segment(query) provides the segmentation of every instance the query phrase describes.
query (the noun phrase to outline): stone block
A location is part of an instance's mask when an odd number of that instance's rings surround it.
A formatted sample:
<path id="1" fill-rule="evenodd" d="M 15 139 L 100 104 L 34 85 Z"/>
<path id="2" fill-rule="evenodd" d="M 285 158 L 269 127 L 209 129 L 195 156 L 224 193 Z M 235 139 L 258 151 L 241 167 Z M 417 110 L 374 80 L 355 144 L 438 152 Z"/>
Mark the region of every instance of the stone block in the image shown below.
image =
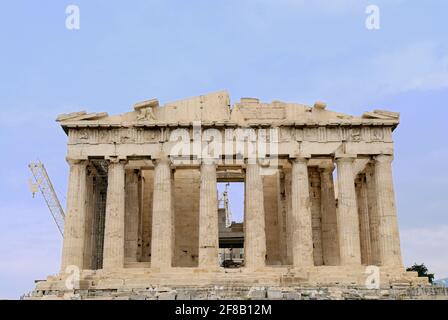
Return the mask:
<path id="1" fill-rule="evenodd" d="M 122 288 L 124 284 L 124 280 L 120 279 L 102 279 L 101 281 L 100 279 L 95 287 L 97 289 L 115 289 Z"/>
<path id="2" fill-rule="evenodd" d="M 266 290 L 265 288 L 251 288 L 249 292 L 248 293 L 247 298 L 254 300 L 262 299 L 266 299 L 267 295 Z"/>
<path id="3" fill-rule="evenodd" d="M 191 293 L 186 291 L 179 291 L 177 294 L 176 299 L 179 300 L 191 300 Z"/>
<path id="4" fill-rule="evenodd" d="M 301 300 L 301 294 L 297 292 L 288 292 L 284 294 L 284 298 L 287 300 Z"/>
<path id="5" fill-rule="evenodd" d="M 176 300 L 176 291 L 171 291 L 169 292 L 165 292 L 157 293 L 156 296 L 158 300 Z"/>
<path id="6" fill-rule="evenodd" d="M 283 298 L 283 294 L 282 290 L 278 289 L 274 289 L 270 288 L 267 291 L 267 298 L 270 300 L 282 300 Z"/>

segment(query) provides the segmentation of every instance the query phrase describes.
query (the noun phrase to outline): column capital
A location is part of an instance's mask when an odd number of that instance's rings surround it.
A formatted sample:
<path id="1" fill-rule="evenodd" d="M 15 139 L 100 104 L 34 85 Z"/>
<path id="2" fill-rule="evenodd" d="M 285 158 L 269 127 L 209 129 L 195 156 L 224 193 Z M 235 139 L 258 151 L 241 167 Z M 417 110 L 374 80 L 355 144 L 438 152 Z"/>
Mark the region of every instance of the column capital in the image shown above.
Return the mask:
<path id="1" fill-rule="evenodd" d="M 67 157 L 66 160 L 67 162 L 70 166 L 75 165 L 87 165 L 88 161 L 87 159 L 76 159 Z"/>
<path id="2" fill-rule="evenodd" d="M 125 164 L 129 161 L 125 158 L 116 156 L 106 156 L 105 159 L 106 160 L 110 163 L 116 164 L 120 163 Z"/>
<path id="3" fill-rule="evenodd" d="M 217 167 L 219 159 L 213 158 L 203 158 L 199 160 L 199 164 L 200 166 L 205 165 L 215 165 L 213 166 Z"/>
<path id="4" fill-rule="evenodd" d="M 150 158 L 154 165 L 163 164 L 167 164 L 171 166 L 173 162 L 172 163 L 172 159 L 169 156 L 165 155 L 160 155 L 158 156 Z"/>
<path id="5" fill-rule="evenodd" d="M 327 163 L 320 165 L 318 169 L 320 171 L 318 172 L 323 172 L 332 173 L 335 169 L 336 168 L 334 164 L 334 163 L 330 162 L 332 163 Z"/>
<path id="6" fill-rule="evenodd" d="M 374 160 L 375 162 L 384 163 L 391 163 L 394 159 L 393 155 L 379 154 L 381 155 L 374 156 Z"/>
<path id="7" fill-rule="evenodd" d="M 299 154 L 295 154 L 297 155 L 292 156 L 288 159 L 291 164 L 301 164 L 308 165 L 309 161 L 311 157 L 310 155 Z"/>
<path id="8" fill-rule="evenodd" d="M 259 163 L 257 158 L 253 159 L 255 158 L 244 158 L 244 164 L 245 166 L 250 165 L 256 165 L 261 166 L 260 163 Z"/>
<path id="9" fill-rule="evenodd" d="M 337 163 L 342 162 L 354 162 L 355 159 L 356 161 L 357 155 L 351 154 L 340 154 L 335 157 L 335 160 Z"/>
<path id="10" fill-rule="evenodd" d="M 289 157 L 290 160 L 307 160 L 307 161 L 312 158 L 311 154 L 300 152 L 295 152 L 289 155 Z"/>

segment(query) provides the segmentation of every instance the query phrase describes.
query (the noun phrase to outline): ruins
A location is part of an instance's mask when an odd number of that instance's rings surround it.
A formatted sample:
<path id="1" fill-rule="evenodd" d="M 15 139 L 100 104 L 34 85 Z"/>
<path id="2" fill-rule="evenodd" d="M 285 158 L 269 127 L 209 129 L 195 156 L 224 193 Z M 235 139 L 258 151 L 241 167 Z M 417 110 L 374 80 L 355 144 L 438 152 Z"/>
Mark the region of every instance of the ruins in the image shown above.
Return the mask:
<path id="1" fill-rule="evenodd" d="M 372 276 L 365 267 L 376 266 L 379 273 L 372 283 L 383 289 L 398 286 L 413 287 L 427 284 L 427 279 L 405 271 L 402 262 L 392 171 L 394 149 L 393 132 L 399 124 L 399 113 L 381 110 L 366 112 L 360 117 L 329 111 L 325 103 L 317 102 L 313 106 L 277 101 L 266 104 L 254 98 L 244 98 L 232 106 L 228 94 L 223 91 L 160 105 L 157 99 L 137 103 L 131 112 L 114 116 L 103 113 L 78 112 L 59 116 L 57 120 L 68 137 L 67 160 L 70 170 L 61 268 L 59 274 L 37 283 L 34 297 L 129 298 L 138 295 L 156 299 L 228 297 L 279 298 L 297 291 L 299 287 L 366 287 Z M 243 182 L 245 186 L 244 199 L 244 222 L 233 240 L 225 226 L 218 222 L 218 182 Z M 239 244 L 243 265 L 239 268 L 225 268 L 220 264 L 219 249 L 227 243 Z M 228 232 L 227 240 L 220 240 L 220 232 Z M 66 282 L 75 279 L 71 288 Z"/>

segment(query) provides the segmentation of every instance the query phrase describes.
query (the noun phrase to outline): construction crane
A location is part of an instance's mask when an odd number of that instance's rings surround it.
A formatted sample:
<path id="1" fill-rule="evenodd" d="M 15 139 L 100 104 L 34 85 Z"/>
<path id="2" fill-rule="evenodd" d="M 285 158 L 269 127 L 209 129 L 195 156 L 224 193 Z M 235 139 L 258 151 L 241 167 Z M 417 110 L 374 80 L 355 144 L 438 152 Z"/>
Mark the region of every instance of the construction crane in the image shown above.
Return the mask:
<path id="1" fill-rule="evenodd" d="M 32 173 L 34 180 L 30 179 L 29 184 L 34 199 L 34 197 L 38 190 L 40 190 L 52 215 L 53 218 L 62 236 L 64 233 L 64 226 L 65 214 L 60 203 L 47 172 L 43 164 L 40 161 L 29 163 L 29 167 Z"/>
<path id="2" fill-rule="evenodd" d="M 228 189 L 230 185 L 230 183 L 228 183 L 225 185 L 225 189 L 223 193 L 222 200 L 224 206 L 225 212 L 226 222 L 226 226 L 227 228 L 231 226 L 232 222 L 231 220 L 232 218 L 230 209 L 229 204 Z"/>

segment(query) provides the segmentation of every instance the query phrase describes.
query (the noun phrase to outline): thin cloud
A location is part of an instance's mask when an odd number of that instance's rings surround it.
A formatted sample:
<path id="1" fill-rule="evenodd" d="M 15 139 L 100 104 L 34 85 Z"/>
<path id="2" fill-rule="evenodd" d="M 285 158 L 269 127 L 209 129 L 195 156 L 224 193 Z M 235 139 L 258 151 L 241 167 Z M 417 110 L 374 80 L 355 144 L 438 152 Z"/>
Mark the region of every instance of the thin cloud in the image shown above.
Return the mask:
<path id="1" fill-rule="evenodd" d="M 422 42 L 407 45 L 396 49 L 378 53 L 339 64 L 332 68 L 327 66 L 326 70 L 317 70 L 309 79 L 310 87 L 325 93 L 331 97 L 336 97 L 352 110 L 364 103 L 367 97 L 374 97 L 379 98 L 414 91 L 428 91 L 437 89 L 448 88 L 448 55 L 443 47 L 432 42 Z"/>
<path id="2" fill-rule="evenodd" d="M 436 225 L 434 226 L 430 226 L 418 228 L 405 228 L 401 230 L 402 251 L 404 260 L 406 266 L 410 266 L 416 263 L 424 263 L 428 268 L 430 272 L 435 273 L 436 279 L 447 278 L 448 276 L 448 255 L 446 254 L 448 241 L 448 225 Z"/>

